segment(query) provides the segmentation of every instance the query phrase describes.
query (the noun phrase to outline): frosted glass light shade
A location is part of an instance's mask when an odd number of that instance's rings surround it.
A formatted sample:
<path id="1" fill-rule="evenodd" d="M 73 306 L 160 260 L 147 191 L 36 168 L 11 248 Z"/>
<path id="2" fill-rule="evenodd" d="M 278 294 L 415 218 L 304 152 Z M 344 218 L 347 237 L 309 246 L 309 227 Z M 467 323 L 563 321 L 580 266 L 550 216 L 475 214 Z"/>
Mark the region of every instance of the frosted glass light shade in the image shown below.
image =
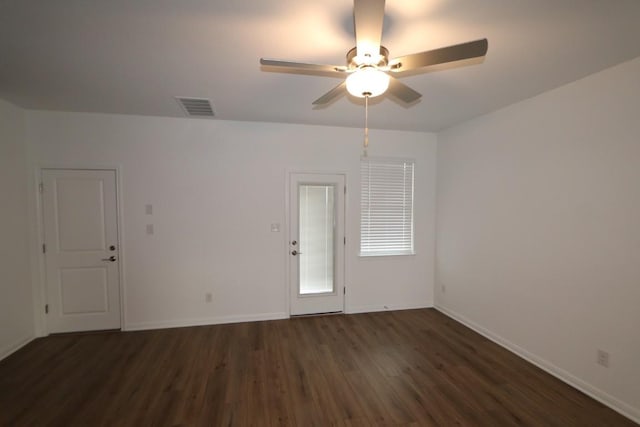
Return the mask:
<path id="1" fill-rule="evenodd" d="M 348 92 L 354 96 L 362 98 L 366 96 L 373 97 L 383 94 L 388 89 L 390 77 L 385 73 L 373 67 L 363 67 L 349 75 L 346 80 L 346 85 Z"/>

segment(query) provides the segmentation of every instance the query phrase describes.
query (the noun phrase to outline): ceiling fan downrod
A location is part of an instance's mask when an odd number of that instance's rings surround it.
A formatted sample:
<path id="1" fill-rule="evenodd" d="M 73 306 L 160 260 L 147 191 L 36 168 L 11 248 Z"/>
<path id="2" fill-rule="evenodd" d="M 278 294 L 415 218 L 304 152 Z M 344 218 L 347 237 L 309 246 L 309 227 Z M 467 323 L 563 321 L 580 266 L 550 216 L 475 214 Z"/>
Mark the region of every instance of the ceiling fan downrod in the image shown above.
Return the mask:
<path id="1" fill-rule="evenodd" d="M 363 153 L 363 157 L 367 157 L 368 155 L 368 151 L 367 153 L 369 143 L 368 128 L 368 101 L 370 94 L 371 93 L 366 93 L 364 94 L 365 102 L 365 119 L 364 136 Z"/>

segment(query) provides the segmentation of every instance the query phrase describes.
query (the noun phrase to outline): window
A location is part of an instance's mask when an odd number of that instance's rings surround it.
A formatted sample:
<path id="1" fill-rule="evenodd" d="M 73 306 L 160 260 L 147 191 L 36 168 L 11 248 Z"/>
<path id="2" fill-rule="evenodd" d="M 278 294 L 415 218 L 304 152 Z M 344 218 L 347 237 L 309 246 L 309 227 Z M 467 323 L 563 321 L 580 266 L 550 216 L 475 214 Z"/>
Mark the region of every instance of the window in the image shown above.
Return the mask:
<path id="1" fill-rule="evenodd" d="M 374 158 L 361 158 L 361 223 L 360 256 L 407 255 L 414 254 L 413 235 L 413 206 L 414 162 L 410 160 Z"/>

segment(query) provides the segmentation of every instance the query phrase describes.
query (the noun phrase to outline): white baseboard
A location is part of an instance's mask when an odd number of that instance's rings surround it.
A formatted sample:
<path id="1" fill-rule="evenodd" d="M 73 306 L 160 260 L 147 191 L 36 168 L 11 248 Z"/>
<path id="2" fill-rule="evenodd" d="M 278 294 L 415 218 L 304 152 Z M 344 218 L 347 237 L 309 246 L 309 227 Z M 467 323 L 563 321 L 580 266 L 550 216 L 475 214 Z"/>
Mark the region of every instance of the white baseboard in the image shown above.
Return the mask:
<path id="1" fill-rule="evenodd" d="M 430 308 L 434 305 L 426 303 L 428 304 L 407 304 L 395 305 L 391 304 L 387 305 L 377 305 L 357 306 L 353 306 L 349 307 L 346 311 L 347 314 L 352 314 L 374 312 L 404 310 L 415 309 Z"/>
<path id="2" fill-rule="evenodd" d="M 640 409 L 632 406 L 597 388 L 540 357 L 488 330 L 465 317 L 451 310 L 436 304 L 434 308 L 468 327 L 499 345 L 514 353 L 559 379 L 637 423 L 640 423 Z"/>
<path id="3" fill-rule="evenodd" d="M 284 319 L 289 317 L 287 313 L 281 312 L 275 313 L 264 313 L 252 315 L 243 315 L 223 316 L 207 318 L 185 319 L 162 321 L 129 323 L 122 329 L 125 331 L 131 331 L 157 329 L 174 328 L 180 327 L 201 326 L 221 324 L 246 322 Z"/>
<path id="4" fill-rule="evenodd" d="M 1 348 L 0 349 L 0 360 L 2 360 L 20 349 L 35 339 L 35 336 L 29 335 Z"/>
<path id="5" fill-rule="evenodd" d="M 243 315 L 223 316 L 207 318 L 195 318 L 163 321 L 141 322 L 134 322 L 128 323 L 121 329 L 124 331 L 133 331 L 172 328 L 198 326 L 257 321 L 276 320 L 289 318 L 289 314 L 282 312 L 274 313 L 263 313 L 252 315 Z M 345 312 L 351 314 L 386 311 L 428 308 L 433 307 L 433 305 L 417 304 L 419 305 L 377 305 L 352 307 Z"/>

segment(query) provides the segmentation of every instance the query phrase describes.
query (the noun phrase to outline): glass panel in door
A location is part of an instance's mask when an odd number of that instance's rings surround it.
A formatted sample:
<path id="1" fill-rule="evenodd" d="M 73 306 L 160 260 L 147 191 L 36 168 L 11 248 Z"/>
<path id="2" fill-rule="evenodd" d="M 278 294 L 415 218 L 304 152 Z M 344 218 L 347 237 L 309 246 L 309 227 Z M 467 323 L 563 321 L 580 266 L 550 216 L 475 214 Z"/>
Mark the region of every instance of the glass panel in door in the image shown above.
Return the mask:
<path id="1" fill-rule="evenodd" d="M 290 214 L 288 243 L 289 261 L 290 302 L 289 307 L 291 315 L 302 315 L 340 312 L 344 310 L 345 293 L 344 280 L 344 259 L 345 237 L 344 228 L 345 206 L 345 176 L 341 174 L 291 173 L 289 182 Z"/>
<path id="2" fill-rule="evenodd" d="M 335 207 L 334 200 L 335 186 L 319 184 L 300 184 L 298 188 L 299 214 L 298 222 L 299 226 L 299 239 L 300 243 L 299 250 L 299 295 L 308 295 L 330 293 L 334 293 L 335 289 L 334 282 L 335 235 L 334 231 L 335 225 Z"/>

